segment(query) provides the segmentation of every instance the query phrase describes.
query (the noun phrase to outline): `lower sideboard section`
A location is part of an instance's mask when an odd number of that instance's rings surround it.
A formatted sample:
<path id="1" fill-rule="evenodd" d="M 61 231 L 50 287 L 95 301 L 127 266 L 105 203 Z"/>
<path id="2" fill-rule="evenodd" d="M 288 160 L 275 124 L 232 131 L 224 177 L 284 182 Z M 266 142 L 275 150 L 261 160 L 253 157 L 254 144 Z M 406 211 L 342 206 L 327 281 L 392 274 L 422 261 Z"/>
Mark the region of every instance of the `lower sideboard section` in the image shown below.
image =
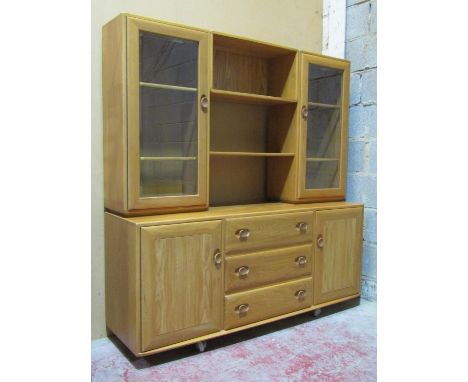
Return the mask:
<path id="1" fill-rule="evenodd" d="M 328 209 L 321 203 L 304 207 L 290 206 L 295 213 L 288 216 L 288 208 L 283 207 L 262 214 L 261 225 L 251 213 L 236 230 L 227 230 L 227 221 L 233 217 L 232 213 L 183 214 L 164 217 L 125 218 L 109 213 L 105 214 L 106 233 L 106 326 L 137 356 L 145 356 L 206 340 L 314 310 L 360 296 L 360 279 L 363 206 L 343 203 Z M 277 240 L 267 240 L 268 236 L 273 234 L 272 226 L 280 220 L 292 234 L 301 238 L 290 241 L 283 237 L 280 247 Z M 226 257 L 225 243 L 229 240 L 233 243 L 234 238 L 226 237 L 233 234 L 242 244 L 249 240 L 255 241 L 255 251 L 245 244 L 246 251 L 229 252 Z M 239 230 L 248 231 L 250 235 L 239 235 Z M 235 218 L 243 218 L 236 213 Z M 257 231 L 261 239 L 256 238 Z"/>

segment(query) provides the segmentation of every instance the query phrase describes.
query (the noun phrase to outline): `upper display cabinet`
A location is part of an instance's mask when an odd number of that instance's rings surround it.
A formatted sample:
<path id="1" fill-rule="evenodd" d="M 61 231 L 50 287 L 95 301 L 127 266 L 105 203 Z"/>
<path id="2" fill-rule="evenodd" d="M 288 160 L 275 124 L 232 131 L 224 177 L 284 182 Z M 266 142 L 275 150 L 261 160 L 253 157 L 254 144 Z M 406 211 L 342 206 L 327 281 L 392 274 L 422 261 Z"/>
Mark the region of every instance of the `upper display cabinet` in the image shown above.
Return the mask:
<path id="1" fill-rule="evenodd" d="M 342 200 L 345 196 L 347 161 L 347 138 L 349 83 L 349 62 L 317 55 L 303 53 L 301 61 L 301 121 L 299 145 L 300 158 L 299 165 L 299 199 L 318 200 Z"/>
<path id="2" fill-rule="evenodd" d="M 139 18 L 120 16 L 105 26 L 103 32 L 103 77 L 104 81 L 105 181 L 106 208 L 125 213 L 140 210 L 168 210 L 184 208 L 200 209 L 207 207 L 207 172 L 208 102 L 209 96 L 208 75 L 209 33 L 202 31 L 149 21 Z"/>
<path id="3" fill-rule="evenodd" d="M 226 34 L 168 23 L 137 16 L 122 14 L 103 26 L 103 90 L 105 209 L 124 215 L 142 215 L 207 209 L 209 205 L 247 204 L 280 201 L 295 203 L 345 199 L 348 88 L 349 84 L 349 62 L 313 54 L 302 53 L 295 49 Z"/>

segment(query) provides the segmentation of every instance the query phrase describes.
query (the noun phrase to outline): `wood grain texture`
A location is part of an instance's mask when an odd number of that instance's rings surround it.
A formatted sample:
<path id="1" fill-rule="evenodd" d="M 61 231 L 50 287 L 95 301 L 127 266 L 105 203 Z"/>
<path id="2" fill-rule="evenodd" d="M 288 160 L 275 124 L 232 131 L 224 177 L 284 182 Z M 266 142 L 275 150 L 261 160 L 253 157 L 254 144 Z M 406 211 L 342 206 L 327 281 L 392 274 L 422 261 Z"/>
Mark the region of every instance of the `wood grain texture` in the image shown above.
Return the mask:
<path id="1" fill-rule="evenodd" d="M 342 209 L 363 206 L 359 203 L 338 201 L 336 202 L 308 203 L 295 204 L 285 203 L 266 203 L 226 206 L 210 207 L 207 211 L 191 212 L 187 212 L 172 214 L 144 216 L 126 217 L 121 218 L 139 226 L 147 226 L 167 224 L 191 222 L 207 220 L 222 219 L 230 217 L 249 217 L 262 216 L 274 214 L 285 214 L 295 212 L 309 212 L 332 209 Z"/>
<path id="2" fill-rule="evenodd" d="M 224 323 L 225 329 L 229 329 L 290 312 L 306 308 L 312 306 L 312 278 L 305 278 L 300 280 L 292 281 L 262 288 L 258 288 L 254 290 L 227 295 L 225 298 L 225 319 Z M 249 308 L 246 313 L 237 313 L 236 308 L 242 304 L 248 304 Z M 300 290 L 306 291 L 304 297 L 300 298 L 295 295 Z"/>
<path id="3" fill-rule="evenodd" d="M 209 119 L 208 112 L 198 111 L 198 181 L 197 185 L 198 193 L 194 195 L 140 197 L 140 109 L 139 46 L 139 32 L 143 31 L 176 37 L 189 40 L 198 41 L 198 98 L 205 94 L 209 99 L 208 76 L 208 60 L 210 59 L 208 46 L 209 40 L 209 33 L 187 28 L 183 28 L 164 23 L 153 22 L 138 18 L 127 17 L 127 42 L 128 55 L 127 62 L 128 84 L 127 96 L 128 102 L 128 210 L 147 209 L 156 209 L 167 210 L 171 208 L 202 206 L 208 206 L 208 141 Z"/>
<path id="4" fill-rule="evenodd" d="M 225 293 L 231 293 L 268 284 L 311 275 L 313 257 L 312 259 L 313 249 L 311 244 L 303 245 L 262 251 L 239 255 L 231 256 L 227 256 L 225 260 Z M 240 267 L 247 267 L 249 271 L 246 276 L 242 276 L 239 272 Z M 300 264 L 298 258 L 305 257 L 306 264 Z"/>
<path id="5" fill-rule="evenodd" d="M 104 207 L 120 212 L 125 212 L 127 208 L 127 160 L 126 103 L 126 21 L 124 16 L 118 16 L 104 26 L 102 30 L 102 71 L 103 93 L 103 127 L 104 193 Z"/>
<path id="6" fill-rule="evenodd" d="M 225 245 L 226 253 L 244 251 L 249 251 L 253 249 L 273 247 L 283 245 L 290 245 L 311 242 L 313 235 L 314 212 L 302 212 L 300 213 L 294 213 L 278 215 L 260 216 L 240 218 L 226 218 Z M 236 233 L 241 229 L 248 229 L 251 235 L 245 240 L 240 240 Z M 302 222 L 306 223 L 308 228 L 306 232 L 302 232 L 297 228 L 297 224 Z"/>
<path id="7" fill-rule="evenodd" d="M 340 107 L 341 123 L 340 127 L 341 137 L 340 142 L 341 146 L 340 155 L 339 178 L 339 187 L 335 188 L 317 189 L 306 189 L 307 127 L 307 121 L 299 117 L 299 124 L 300 122 L 298 145 L 298 156 L 300 159 L 298 162 L 298 192 L 297 196 L 299 200 L 308 201 L 335 200 L 344 200 L 346 192 L 347 152 L 348 128 L 349 90 L 350 66 L 350 62 L 345 60 L 328 57 L 315 54 L 301 53 L 300 95 L 300 99 L 299 103 L 300 107 L 308 105 L 308 85 L 309 81 L 308 74 L 308 70 L 309 64 L 317 65 L 330 68 L 338 69 L 343 71 L 341 90 L 341 102 Z"/>
<path id="8" fill-rule="evenodd" d="M 316 215 L 315 236 L 322 235 L 324 240 L 323 248 L 315 247 L 315 272 L 314 305 L 338 299 L 350 295 L 358 294 L 360 290 L 361 256 L 362 246 L 362 232 L 363 208 L 358 207 L 340 210 L 317 211 Z"/>
<path id="9" fill-rule="evenodd" d="M 155 348 L 217 331 L 222 329 L 223 265 L 216 266 L 213 259 L 214 251 L 222 248 L 221 221 L 212 221 L 184 224 L 141 228 L 142 265 L 141 269 L 142 297 L 141 303 L 142 317 L 142 352 Z"/>
<path id="10" fill-rule="evenodd" d="M 105 286 L 106 320 L 107 327 L 134 353 L 141 352 L 140 343 L 140 265 L 139 228 L 122 218 L 105 212 Z"/>

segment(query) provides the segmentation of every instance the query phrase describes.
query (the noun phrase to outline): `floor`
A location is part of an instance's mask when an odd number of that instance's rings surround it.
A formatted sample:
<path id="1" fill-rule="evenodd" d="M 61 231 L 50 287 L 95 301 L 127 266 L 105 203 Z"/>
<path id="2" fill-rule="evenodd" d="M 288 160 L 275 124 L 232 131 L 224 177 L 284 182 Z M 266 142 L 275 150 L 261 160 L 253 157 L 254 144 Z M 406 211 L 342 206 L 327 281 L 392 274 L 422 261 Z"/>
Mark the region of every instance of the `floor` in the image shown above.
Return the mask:
<path id="1" fill-rule="evenodd" d="M 113 337 L 92 341 L 92 382 L 188 381 L 192 382 L 265 381 L 376 381 L 376 303 L 358 299 L 323 309 L 321 316 L 315 318 L 310 314 L 306 314 L 208 341 L 208 349 L 203 353 L 199 353 L 193 345 L 143 358 L 133 357 L 119 341 Z"/>

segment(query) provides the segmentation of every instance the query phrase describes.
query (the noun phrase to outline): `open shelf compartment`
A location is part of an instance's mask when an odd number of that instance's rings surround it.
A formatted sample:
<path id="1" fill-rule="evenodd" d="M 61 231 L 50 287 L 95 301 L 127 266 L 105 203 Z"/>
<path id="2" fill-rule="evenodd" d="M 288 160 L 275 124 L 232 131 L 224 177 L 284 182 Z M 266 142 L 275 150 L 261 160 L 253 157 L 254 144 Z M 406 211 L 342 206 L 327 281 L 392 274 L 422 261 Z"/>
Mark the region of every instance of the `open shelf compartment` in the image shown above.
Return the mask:
<path id="1" fill-rule="evenodd" d="M 280 102 L 295 102 L 297 98 L 298 64 L 297 51 L 275 45 L 263 43 L 252 40 L 246 40 L 219 33 L 213 33 L 213 91 L 215 97 L 230 97 L 235 101 L 261 102 L 262 98 L 246 98 L 248 94 L 280 98 Z M 224 94 L 218 91 L 234 92 L 239 94 Z M 268 99 L 262 100 L 268 103 Z"/>

